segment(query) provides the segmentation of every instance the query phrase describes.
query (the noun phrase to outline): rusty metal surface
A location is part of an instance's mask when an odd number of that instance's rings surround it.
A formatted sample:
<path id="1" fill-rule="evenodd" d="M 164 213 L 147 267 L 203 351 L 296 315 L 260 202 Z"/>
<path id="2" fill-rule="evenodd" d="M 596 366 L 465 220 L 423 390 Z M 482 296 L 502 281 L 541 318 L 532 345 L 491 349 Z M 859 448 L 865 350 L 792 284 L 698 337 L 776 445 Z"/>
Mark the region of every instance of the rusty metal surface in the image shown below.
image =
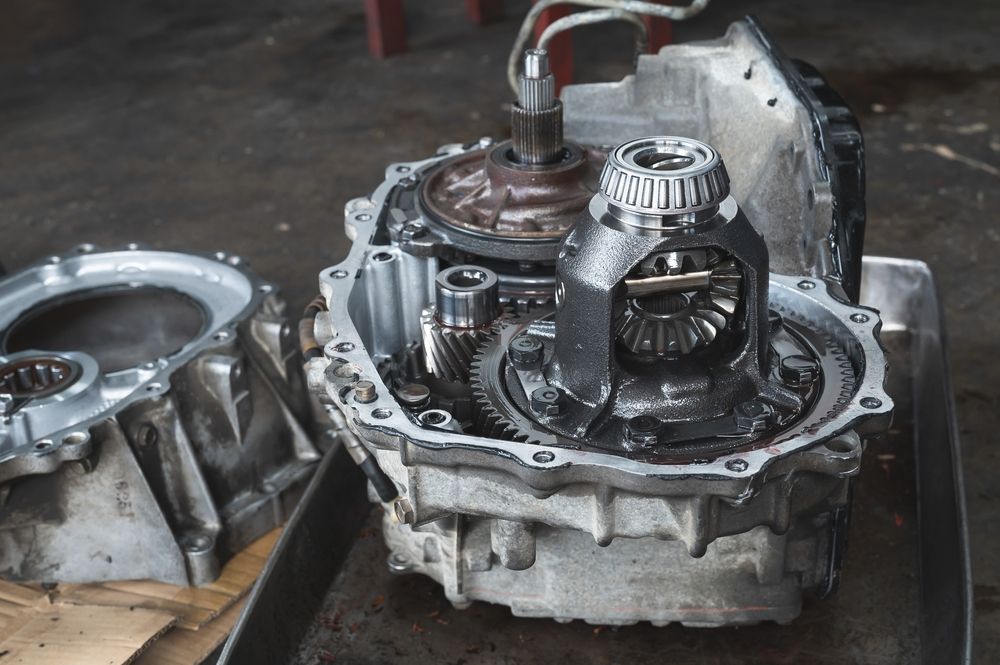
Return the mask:
<path id="1" fill-rule="evenodd" d="M 546 167 L 527 167 L 515 165 L 506 155 L 512 150 L 508 141 L 493 148 L 462 154 L 446 162 L 428 177 L 421 189 L 422 201 L 435 218 L 466 231 L 510 238 L 553 240 L 560 238 L 586 207 L 597 188 L 597 177 L 605 159 L 604 151 L 571 145 L 567 147 L 565 159 L 557 165 Z"/>

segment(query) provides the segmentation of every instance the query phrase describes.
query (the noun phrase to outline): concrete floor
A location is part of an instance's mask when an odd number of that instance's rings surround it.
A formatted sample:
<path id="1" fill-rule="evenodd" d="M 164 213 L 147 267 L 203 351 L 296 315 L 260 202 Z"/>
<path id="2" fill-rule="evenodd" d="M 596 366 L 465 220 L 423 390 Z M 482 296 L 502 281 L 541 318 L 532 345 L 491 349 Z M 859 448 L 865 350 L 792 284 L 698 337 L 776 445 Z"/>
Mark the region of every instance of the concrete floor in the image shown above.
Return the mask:
<path id="1" fill-rule="evenodd" d="M 438 144 L 506 133 L 504 62 L 526 0 L 508 0 L 508 20 L 477 30 L 466 21 L 456 0 L 422 0 L 408 5 L 412 51 L 391 61 L 375 62 L 366 55 L 361 1 L 331 0 L 181 2 L 84 0 L 16 0 L 5 3 L 0 40 L 0 259 L 10 269 L 85 241 L 111 248 L 134 240 L 155 247 L 239 252 L 267 277 L 279 281 L 296 311 L 315 293 L 317 272 L 345 253 L 340 214 L 345 200 L 369 192 L 379 182 L 384 163 L 429 155 Z M 862 118 L 868 153 L 869 253 L 920 258 L 935 269 L 944 296 L 965 460 L 976 585 L 976 650 L 979 663 L 1000 662 L 1000 452 L 993 434 L 1000 428 L 997 308 L 1000 303 L 1000 192 L 1000 5 L 990 0 L 954 2 L 859 0 L 825 3 L 803 0 L 716 1 L 700 18 L 675 30 L 679 40 L 718 36 L 728 22 L 748 12 L 758 15 L 786 52 L 819 66 Z M 628 71 L 628 34 L 622 30 L 591 30 L 577 34 L 581 79 L 617 79 Z"/>

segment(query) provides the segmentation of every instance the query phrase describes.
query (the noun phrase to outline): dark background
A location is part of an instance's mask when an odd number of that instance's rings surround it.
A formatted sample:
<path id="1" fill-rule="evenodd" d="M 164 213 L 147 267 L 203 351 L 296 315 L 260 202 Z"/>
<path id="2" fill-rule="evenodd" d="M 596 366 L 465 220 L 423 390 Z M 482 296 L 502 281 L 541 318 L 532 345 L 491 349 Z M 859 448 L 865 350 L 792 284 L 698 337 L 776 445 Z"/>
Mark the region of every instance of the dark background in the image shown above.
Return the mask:
<path id="1" fill-rule="evenodd" d="M 459 0 L 411 0 L 407 7 L 411 52 L 383 62 L 367 57 L 361 0 L 114 2 L 106 0 L 14 0 L 0 4 L 0 256 L 10 270 L 85 241 L 112 248 L 134 240 L 158 248 L 232 251 L 246 257 L 262 275 L 281 283 L 294 310 L 300 310 L 316 290 L 316 274 L 346 252 L 341 213 L 347 199 L 368 193 L 381 181 L 385 163 L 429 156 L 439 144 L 507 133 L 505 60 L 527 1 L 508 0 L 506 20 L 480 29 L 467 22 Z M 810 61 L 824 73 L 862 119 L 868 158 L 868 253 L 923 259 L 935 270 L 946 309 L 965 463 L 976 588 L 976 652 L 979 663 L 1000 663 L 1000 520 L 997 310 L 1000 299 L 1000 195 L 1000 2 L 762 0 L 749 2 L 715 0 L 704 14 L 674 29 L 678 41 L 720 36 L 729 22 L 753 12 L 788 54 Z M 625 29 L 602 27 L 576 33 L 578 79 L 611 81 L 629 73 L 630 36 Z"/>

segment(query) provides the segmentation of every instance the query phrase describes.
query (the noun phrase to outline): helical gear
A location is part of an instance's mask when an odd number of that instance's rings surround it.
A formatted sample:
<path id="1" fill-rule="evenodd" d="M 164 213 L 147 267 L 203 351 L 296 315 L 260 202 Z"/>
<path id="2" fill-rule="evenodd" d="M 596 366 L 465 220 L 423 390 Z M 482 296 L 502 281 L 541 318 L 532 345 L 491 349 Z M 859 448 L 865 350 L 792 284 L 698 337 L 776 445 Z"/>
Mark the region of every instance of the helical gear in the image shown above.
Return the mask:
<path id="1" fill-rule="evenodd" d="M 435 318 L 435 308 L 427 307 L 421 312 L 421 329 L 426 369 L 436 377 L 451 381 L 467 381 L 469 377 L 469 367 L 479 345 L 488 335 L 488 328 L 452 328 L 441 325 Z"/>
<path id="2" fill-rule="evenodd" d="M 489 338 L 496 322 L 481 327 L 469 328 L 450 327 L 442 324 L 436 319 L 434 306 L 428 306 L 421 311 L 421 333 L 424 352 L 425 368 L 436 377 L 450 381 L 467 382 L 470 377 L 470 367 L 480 345 Z M 510 308 L 504 308 L 500 314 L 498 320 L 508 319 L 511 315 Z"/>

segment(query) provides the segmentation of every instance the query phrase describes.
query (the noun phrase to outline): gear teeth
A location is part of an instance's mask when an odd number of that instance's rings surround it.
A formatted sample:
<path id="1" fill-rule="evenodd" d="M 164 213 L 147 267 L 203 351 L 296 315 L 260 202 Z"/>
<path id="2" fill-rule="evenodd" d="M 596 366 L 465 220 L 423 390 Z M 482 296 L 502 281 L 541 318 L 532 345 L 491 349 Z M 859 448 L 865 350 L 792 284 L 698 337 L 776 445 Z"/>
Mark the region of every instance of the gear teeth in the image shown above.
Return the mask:
<path id="1" fill-rule="evenodd" d="M 470 385 L 472 389 L 474 430 L 481 436 L 503 440 L 533 443 L 539 442 L 520 430 L 517 425 L 497 411 L 491 402 L 483 381 L 484 355 L 491 347 L 504 328 L 512 322 L 508 315 L 494 324 L 479 343 L 470 365 Z"/>
<path id="2" fill-rule="evenodd" d="M 711 286 L 706 290 L 688 297 L 692 298 L 688 304 L 669 314 L 645 311 L 643 305 L 631 304 L 619 320 L 616 329 L 617 337 L 629 350 L 640 355 L 673 356 L 686 354 L 712 343 L 720 331 L 726 327 L 737 308 L 741 291 L 742 275 L 734 259 L 713 249 L 707 249 L 705 269 L 711 270 Z"/>
<path id="3" fill-rule="evenodd" d="M 445 327 L 436 321 L 433 307 L 426 307 L 421 314 L 421 327 L 426 369 L 437 377 L 450 381 L 468 382 L 472 363 L 479 347 L 491 334 L 494 325 L 479 328 L 467 329 Z M 505 309 L 501 315 L 501 319 L 510 317 L 510 312 Z"/>

